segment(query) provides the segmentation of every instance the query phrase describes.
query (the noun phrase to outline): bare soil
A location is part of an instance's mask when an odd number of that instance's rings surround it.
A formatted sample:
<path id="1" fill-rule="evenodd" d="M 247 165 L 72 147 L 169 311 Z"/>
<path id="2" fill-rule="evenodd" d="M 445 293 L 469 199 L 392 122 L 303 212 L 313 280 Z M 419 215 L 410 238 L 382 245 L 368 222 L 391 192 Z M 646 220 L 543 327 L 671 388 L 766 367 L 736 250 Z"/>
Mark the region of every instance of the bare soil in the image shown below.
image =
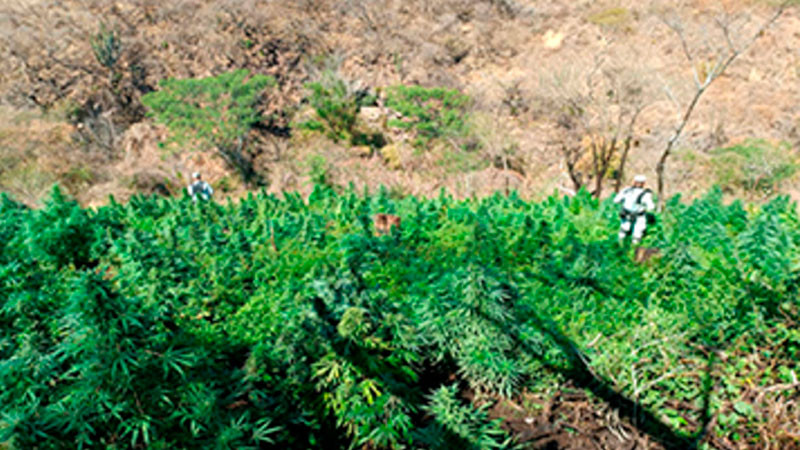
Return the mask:
<path id="1" fill-rule="evenodd" d="M 566 388 L 557 392 L 550 398 L 528 395 L 516 401 L 504 400 L 497 402 L 489 412 L 492 419 L 500 418 L 504 429 L 515 435 L 525 448 L 554 450 L 559 449 L 571 450 L 592 449 L 665 449 L 664 445 L 654 441 L 651 437 L 623 418 L 613 409 L 606 404 L 594 400 L 578 389 Z"/>

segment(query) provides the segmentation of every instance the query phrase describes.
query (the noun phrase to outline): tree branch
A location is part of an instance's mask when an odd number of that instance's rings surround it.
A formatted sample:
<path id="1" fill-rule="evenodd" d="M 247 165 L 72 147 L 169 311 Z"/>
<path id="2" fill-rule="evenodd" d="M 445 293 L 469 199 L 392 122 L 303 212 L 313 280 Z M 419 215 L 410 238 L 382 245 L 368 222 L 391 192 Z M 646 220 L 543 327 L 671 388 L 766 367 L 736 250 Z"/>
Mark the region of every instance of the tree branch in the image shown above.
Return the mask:
<path id="1" fill-rule="evenodd" d="M 775 23 L 787 8 L 791 0 L 784 0 L 773 15 L 766 21 L 759 28 L 742 48 L 736 50 L 731 40 L 729 26 L 718 21 L 718 25 L 722 28 L 732 52 L 727 59 L 721 58 L 708 74 L 705 81 L 697 87 L 696 91 L 683 116 L 669 139 L 656 167 L 658 190 L 658 210 L 663 209 L 664 201 L 663 195 L 664 191 L 664 173 L 667 159 L 671 154 L 677 141 L 680 137 L 702 95 L 713 82 L 723 74 L 736 58 L 751 47 L 764 32 Z M 664 21 L 671 28 L 676 31 L 687 56 L 691 61 L 691 54 L 680 26 Z M 699 81 L 696 72 L 696 68 L 693 64 L 696 85 Z"/>
<path id="2" fill-rule="evenodd" d="M 680 41 L 682 49 L 687 60 L 691 65 L 695 83 L 698 89 L 701 85 L 695 62 L 684 33 L 682 26 L 678 23 L 669 21 L 662 17 L 662 22 L 676 33 Z"/>

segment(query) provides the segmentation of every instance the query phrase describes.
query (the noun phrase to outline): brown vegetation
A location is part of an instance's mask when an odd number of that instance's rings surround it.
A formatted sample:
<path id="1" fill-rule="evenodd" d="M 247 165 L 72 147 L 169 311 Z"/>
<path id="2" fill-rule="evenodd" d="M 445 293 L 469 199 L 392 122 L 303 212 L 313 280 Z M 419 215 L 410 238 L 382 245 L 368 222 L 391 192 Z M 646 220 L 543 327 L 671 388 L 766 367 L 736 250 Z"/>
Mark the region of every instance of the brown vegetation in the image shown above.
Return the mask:
<path id="1" fill-rule="evenodd" d="M 602 195 L 605 180 L 615 180 L 614 191 L 618 192 L 625 177 L 625 169 L 632 148 L 639 146 L 639 131 L 637 123 L 644 109 L 653 98 L 652 89 L 655 80 L 650 73 L 630 63 L 639 59 L 640 55 L 616 46 L 597 54 L 584 54 L 579 60 L 593 60 L 592 64 L 568 63 L 561 67 L 548 68 L 538 99 L 543 116 L 556 118 L 552 144 L 561 153 L 570 179 L 576 191 L 586 186 L 597 198 Z"/>
<path id="2" fill-rule="evenodd" d="M 636 263 L 642 264 L 660 258 L 661 252 L 658 248 L 642 247 L 637 247 L 635 250 L 634 259 Z"/>
<path id="3" fill-rule="evenodd" d="M 373 216 L 373 227 L 375 236 L 390 234 L 393 229 L 400 230 L 401 224 L 401 219 L 399 216 L 388 214 L 380 213 Z"/>
<path id="4" fill-rule="evenodd" d="M 491 417 L 502 419 L 504 428 L 512 432 L 527 448 L 540 449 L 654 449 L 664 449 L 663 445 L 652 440 L 650 436 L 620 416 L 619 411 L 588 396 L 582 390 L 572 387 L 566 386 L 550 396 L 544 397 L 528 394 L 521 397 L 518 402 L 510 400 L 502 400 L 495 404 L 490 411 Z"/>
<path id="5" fill-rule="evenodd" d="M 682 157 L 687 150 L 702 159 L 714 159 L 709 150 L 749 137 L 788 142 L 793 153 L 800 138 L 800 60 L 797 10 L 789 8 L 774 23 L 776 8 L 764 2 L 639 2 L 620 0 L 585 3 L 523 0 L 367 1 L 308 0 L 295 2 L 207 0 L 105 2 L 98 0 L 24 0 L 0 5 L 0 53 L 7 67 L 0 76 L 0 96 L 8 111 L 59 123 L 69 130 L 61 142 L 42 152 L 55 154 L 67 173 L 85 167 L 92 176 L 67 188 L 84 202 L 96 204 L 112 192 L 123 198 L 141 189 L 139 180 L 163 178 L 170 193 L 178 193 L 187 173 L 200 167 L 213 184 L 223 183 L 229 196 L 245 190 L 233 172 L 209 153 L 181 154 L 180 149 L 162 150 L 163 135 L 141 132 L 152 128 L 139 99 L 166 78 L 204 77 L 240 68 L 275 77 L 277 86 L 266 90 L 259 106 L 264 118 L 251 132 L 248 158 L 269 183 L 269 191 L 310 190 L 307 160 L 320 155 L 327 161 L 331 184 L 387 185 L 399 193 L 433 194 L 443 187 L 460 196 L 516 189 L 529 196 L 548 195 L 558 188 L 571 191 L 584 187 L 599 196 L 619 188 L 633 172 L 661 173 L 664 194 L 704 191 L 715 180 L 706 167 Z M 465 140 L 434 142 L 426 153 L 409 149 L 406 135 L 385 125 L 392 114 L 381 102 L 383 88 L 399 83 L 455 88 L 473 97 L 472 135 Z M 290 125 L 314 114 L 304 102 L 306 83 L 317 80 L 329 68 L 357 89 L 378 94 L 378 104 L 359 116 L 358 130 L 385 135 L 388 146 L 377 151 L 295 130 Z M 3 134 L 27 132 L 32 142 L 46 141 L 45 129 L 16 122 L 4 125 Z M 42 189 L 10 187 L 28 183 L 3 178 L 1 187 L 33 202 Z M 68 178 L 39 162 L 34 162 L 42 186 Z M 17 156 L 26 154 L 25 146 L 14 140 L 3 150 Z M 143 160 L 130 151 L 131 141 L 148 149 Z"/>

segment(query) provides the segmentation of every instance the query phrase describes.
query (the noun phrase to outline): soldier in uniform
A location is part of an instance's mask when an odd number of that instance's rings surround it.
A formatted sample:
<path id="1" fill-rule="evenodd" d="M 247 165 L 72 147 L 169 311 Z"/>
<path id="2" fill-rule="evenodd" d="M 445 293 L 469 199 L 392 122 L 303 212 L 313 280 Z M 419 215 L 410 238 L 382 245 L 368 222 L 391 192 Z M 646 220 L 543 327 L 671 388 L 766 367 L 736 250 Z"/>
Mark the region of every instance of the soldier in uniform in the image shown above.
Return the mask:
<path id="1" fill-rule="evenodd" d="M 192 176 L 194 181 L 188 187 L 188 192 L 189 194 L 195 202 L 199 199 L 205 201 L 210 200 L 213 193 L 213 189 L 210 184 L 203 180 L 201 174 L 198 172 L 194 172 Z"/>
<path id="2" fill-rule="evenodd" d="M 645 232 L 647 225 L 647 214 L 652 212 L 655 208 L 652 191 L 645 187 L 646 179 L 645 175 L 636 175 L 633 185 L 624 189 L 615 196 L 614 203 L 621 204 L 620 216 L 621 222 L 619 236 L 621 242 L 632 232 L 632 240 L 633 244 L 638 244 L 641 240 Z"/>

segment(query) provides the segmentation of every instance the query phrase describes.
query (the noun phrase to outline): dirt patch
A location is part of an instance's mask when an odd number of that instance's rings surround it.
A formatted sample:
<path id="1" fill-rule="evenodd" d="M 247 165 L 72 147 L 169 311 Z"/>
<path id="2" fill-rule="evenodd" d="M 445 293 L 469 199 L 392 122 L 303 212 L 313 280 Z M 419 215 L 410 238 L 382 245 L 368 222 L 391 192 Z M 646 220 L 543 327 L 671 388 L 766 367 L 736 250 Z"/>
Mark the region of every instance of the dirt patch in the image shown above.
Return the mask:
<path id="1" fill-rule="evenodd" d="M 620 417 L 618 412 L 604 403 L 591 398 L 584 392 L 576 389 L 564 388 L 549 398 L 529 394 L 515 400 L 503 400 L 496 403 L 490 411 L 490 417 L 494 419 L 500 418 L 504 429 L 518 438 L 525 448 L 534 449 L 564 449 L 568 450 L 589 449 L 665 449 L 663 445 L 659 444 L 628 421 Z"/>

